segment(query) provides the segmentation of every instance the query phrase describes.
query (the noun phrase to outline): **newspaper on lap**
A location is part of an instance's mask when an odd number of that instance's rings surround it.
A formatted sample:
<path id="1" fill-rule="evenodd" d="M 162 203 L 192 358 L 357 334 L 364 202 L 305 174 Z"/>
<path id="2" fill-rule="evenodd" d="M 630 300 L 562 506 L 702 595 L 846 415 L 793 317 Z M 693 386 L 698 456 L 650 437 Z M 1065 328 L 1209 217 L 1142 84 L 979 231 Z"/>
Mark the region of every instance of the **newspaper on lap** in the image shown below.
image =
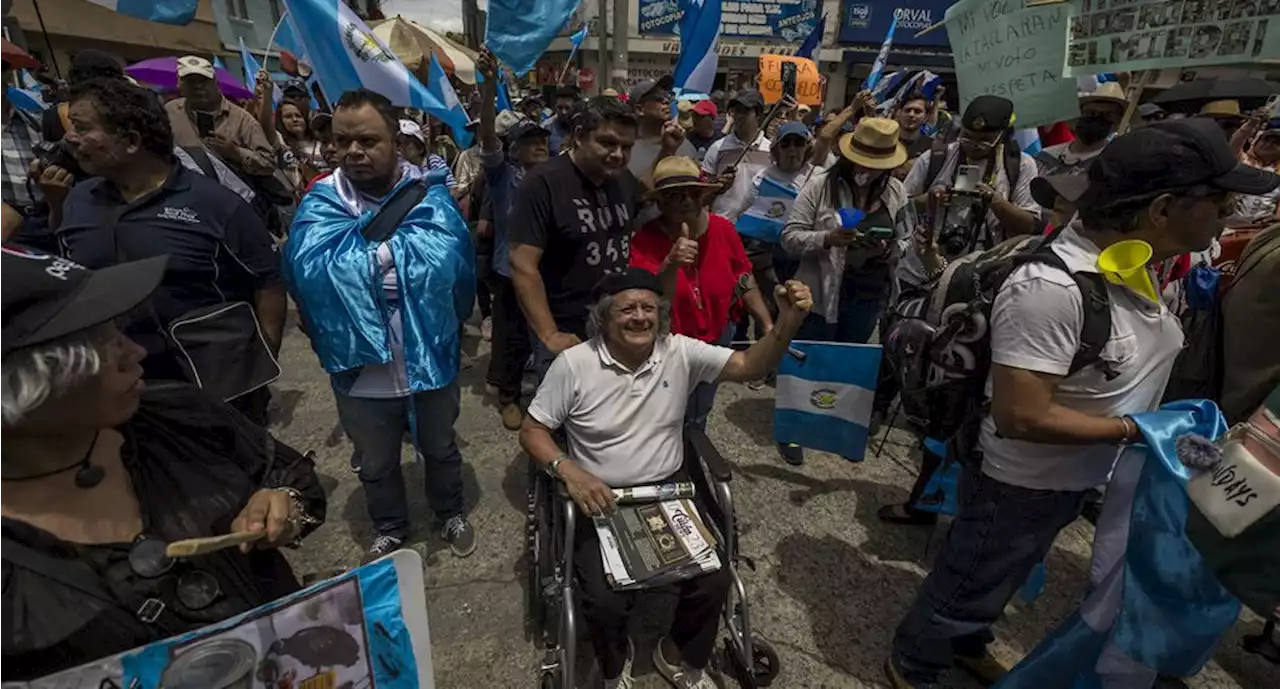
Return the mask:
<path id="1" fill-rule="evenodd" d="M 619 504 L 612 514 L 594 519 L 606 574 L 612 587 L 618 591 L 657 587 L 719 570 L 721 563 L 715 550 L 716 541 L 705 525 L 692 500 L 692 484 L 676 484 L 680 489 L 659 490 L 649 502 L 637 502 L 638 496 L 628 494 L 630 504 Z M 665 498 L 673 493 L 690 496 Z"/>

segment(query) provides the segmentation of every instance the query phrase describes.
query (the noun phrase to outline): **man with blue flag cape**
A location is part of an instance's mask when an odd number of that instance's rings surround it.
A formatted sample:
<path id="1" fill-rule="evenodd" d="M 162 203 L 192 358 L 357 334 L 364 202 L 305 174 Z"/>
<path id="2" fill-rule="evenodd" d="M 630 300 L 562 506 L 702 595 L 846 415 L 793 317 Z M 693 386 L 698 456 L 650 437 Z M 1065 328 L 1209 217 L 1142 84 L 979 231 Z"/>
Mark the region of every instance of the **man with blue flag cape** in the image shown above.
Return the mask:
<path id="1" fill-rule="evenodd" d="M 442 179 L 402 160 L 396 151 L 397 119 L 390 100 L 372 91 L 361 89 L 344 93 L 333 112 L 332 133 L 339 158 L 338 170 L 316 183 L 298 208 L 284 251 L 284 274 L 320 363 L 331 376 L 338 415 L 357 452 L 353 460 L 365 491 L 375 536 L 367 554 L 372 560 L 400 548 L 410 533 L 410 517 L 400 465 L 402 435 L 409 431 L 425 469 L 427 499 L 444 539 L 459 558 L 471 554 L 477 545 L 475 533 L 465 516 L 461 460 L 453 427 L 459 413 L 460 327 L 471 311 L 475 295 L 474 251 L 468 228 Z"/>
<path id="2" fill-rule="evenodd" d="M 1123 447 L 1168 432 L 1171 426 L 1150 424 L 1146 413 L 1157 408 L 1184 338 L 1176 316 L 1141 290 L 1103 277 L 1098 260 L 1107 247 L 1131 239 L 1149 246 L 1151 266 L 1181 253 L 1205 250 L 1221 231 L 1233 193 L 1263 193 L 1280 185 L 1278 176 L 1240 164 L 1223 134 L 1211 121 L 1189 119 L 1155 124 L 1113 140 L 1093 164 L 1087 186 L 1071 183 L 1070 175 L 1047 180 L 1080 209 L 1074 221 L 1034 250 L 1039 255 L 1013 265 L 993 294 L 982 293 L 994 303 L 984 320 L 990 340 L 968 338 L 963 344 L 971 359 L 988 354 L 990 363 L 963 374 L 985 381 L 990 406 L 975 405 L 976 431 L 949 439 L 965 468 L 959 481 L 959 511 L 929 574 L 896 631 L 886 671 L 894 689 L 932 687 L 954 662 L 989 685 L 1007 672 L 988 652 L 992 625 L 1034 568 L 1043 560 L 1059 531 L 1079 517 L 1088 490 L 1109 482 Z M 1148 603 L 1136 617 L 1117 616 L 1112 649 L 1092 646 L 1099 675 L 1130 676 L 1142 667 L 1163 649 L 1178 648 L 1170 668 L 1189 669 L 1206 653 L 1198 633 L 1166 639 L 1164 629 L 1182 613 L 1153 603 L 1168 600 L 1169 582 L 1147 589 Z M 1160 568 L 1155 554 L 1167 546 L 1175 559 L 1186 553 L 1161 536 L 1145 543 L 1149 566 Z M 1210 605 L 1201 612 L 1206 633 L 1217 624 L 1222 610 Z M 1101 322 L 1107 326 L 1105 345 L 1083 347 L 1097 336 Z M 1124 575 L 1126 592 L 1139 571 L 1130 566 Z M 1185 578 L 1171 587 L 1203 588 Z M 1111 623 L 1095 621 L 1090 629 L 1108 629 Z M 1073 669 L 1082 656 L 1074 653 L 1067 661 Z"/>

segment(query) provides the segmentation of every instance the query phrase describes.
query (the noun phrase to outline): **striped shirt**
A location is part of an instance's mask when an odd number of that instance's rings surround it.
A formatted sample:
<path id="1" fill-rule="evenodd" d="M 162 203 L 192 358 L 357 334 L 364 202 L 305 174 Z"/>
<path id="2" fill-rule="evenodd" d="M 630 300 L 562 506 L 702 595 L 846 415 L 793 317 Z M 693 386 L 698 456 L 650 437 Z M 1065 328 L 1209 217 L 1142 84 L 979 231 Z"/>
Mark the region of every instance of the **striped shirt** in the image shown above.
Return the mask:
<path id="1" fill-rule="evenodd" d="M 443 157 L 435 154 L 429 154 L 426 163 L 425 167 L 427 171 L 432 171 L 441 170 L 445 171 L 445 183 L 448 188 L 453 189 L 457 187 L 457 182 L 449 166 Z"/>

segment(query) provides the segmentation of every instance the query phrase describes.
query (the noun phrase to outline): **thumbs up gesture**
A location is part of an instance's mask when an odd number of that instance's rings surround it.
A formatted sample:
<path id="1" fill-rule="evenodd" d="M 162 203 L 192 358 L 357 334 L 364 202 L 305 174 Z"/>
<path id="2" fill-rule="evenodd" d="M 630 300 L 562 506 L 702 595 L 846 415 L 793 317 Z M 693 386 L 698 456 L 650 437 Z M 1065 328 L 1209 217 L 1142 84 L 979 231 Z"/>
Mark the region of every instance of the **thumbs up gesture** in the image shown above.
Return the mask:
<path id="1" fill-rule="evenodd" d="M 698 243 L 690 237 L 690 230 L 687 223 L 681 223 L 680 235 L 674 242 L 667 258 L 667 262 L 672 265 L 683 266 L 691 266 L 696 263 L 699 247 Z"/>

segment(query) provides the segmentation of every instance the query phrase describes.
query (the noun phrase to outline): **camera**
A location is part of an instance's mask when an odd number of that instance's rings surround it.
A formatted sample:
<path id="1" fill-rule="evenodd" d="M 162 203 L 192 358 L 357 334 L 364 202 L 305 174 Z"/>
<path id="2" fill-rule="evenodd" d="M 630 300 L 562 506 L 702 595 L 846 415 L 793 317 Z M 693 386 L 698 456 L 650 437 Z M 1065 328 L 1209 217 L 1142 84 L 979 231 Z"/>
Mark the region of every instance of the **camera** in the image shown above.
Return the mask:
<path id="1" fill-rule="evenodd" d="M 44 167 L 55 166 L 62 168 L 71 174 L 77 182 L 88 177 L 79 165 L 68 144 L 63 139 L 55 142 L 38 142 L 33 147 L 33 151 Z"/>

